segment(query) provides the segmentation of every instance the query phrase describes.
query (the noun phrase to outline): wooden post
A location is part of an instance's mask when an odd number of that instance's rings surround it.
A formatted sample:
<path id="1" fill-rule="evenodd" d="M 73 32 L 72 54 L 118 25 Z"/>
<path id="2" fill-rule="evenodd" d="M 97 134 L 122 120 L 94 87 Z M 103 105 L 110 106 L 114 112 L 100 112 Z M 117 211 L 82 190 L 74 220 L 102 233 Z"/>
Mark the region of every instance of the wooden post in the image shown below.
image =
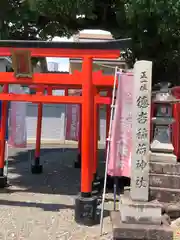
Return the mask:
<path id="1" fill-rule="evenodd" d="M 82 107 L 80 103 L 79 108 L 79 132 L 78 147 L 78 155 L 77 160 L 80 166 L 81 166 L 81 153 L 82 139 Z"/>
<path id="2" fill-rule="evenodd" d="M 34 164 L 32 164 L 31 168 L 31 172 L 34 174 L 38 174 L 42 173 L 43 167 L 40 163 L 40 155 L 41 139 L 42 123 L 43 108 L 43 104 L 42 103 L 38 103 L 38 114 L 37 121 L 36 138 L 36 142 L 35 157 Z"/>
<path id="3" fill-rule="evenodd" d="M 92 163 L 93 153 L 92 149 L 93 143 L 93 128 L 92 124 L 94 120 L 94 99 L 92 77 L 92 58 L 88 57 L 85 57 L 83 61 L 82 71 L 83 71 L 84 80 L 82 86 L 82 96 L 83 100 L 82 107 L 82 154 L 81 181 L 81 195 L 84 197 L 89 197 L 91 196 L 92 186 Z"/>
<path id="4" fill-rule="evenodd" d="M 40 155 L 41 138 L 42 122 L 43 108 L 42 110 L 43 106 L 42 103 L 38 103 L 38 117 L 37 122 L 36 137 L 36 143 L 35 158 L 38 159 L 39 159 Z"/>
<path id="5" fill-rule="evenodd" d="M 93 169 L 94 141 L 94 94 L 92 78 L 92 57 L 85 57 L 83 63 L 83 73 L 82 96 L 82 142 L 81 151 L 82 155 L 81 164 L 81 194 L 77 198 L 75 202 L 75 221 L 82 224 L 89 225 L 95 225 L 97 218 L 97 196 L 92 196 L 92 177 Z"/>
<path id="6" fill-rule="evenodd" d="M 65 87 L 65 96 L 68 96 L 68 87 Z"/>
<path id="7" fill-rule="evenodd" d="M 93 180 L 95 180 L 97 172 L 98 158 L 97 154 L 98 150 L 98 145 L 99 129 L 99 106 L 96 102 L 94 105 L 94 132 L 93 149 Z M 98 95 L 98 92 L 96 86 L 94 89 L 94 96 Z"/>
<path id="8" fill-rule="evenodd" d="M 1 123 L 0 130 L 1 128 L 0 135 L 0 188 L 4 188 L 6 186 L 7 182 L 7 178 L 8 177 L 4 176 L 4 169 L 5 153 L 6 131 L 7 125 L 8 107 L 8 101 L 2 101 L 1 118 Z M 5 84 L 3 88 L 3 92 L 6 93 L 8 93 L 8 84 Z"/>

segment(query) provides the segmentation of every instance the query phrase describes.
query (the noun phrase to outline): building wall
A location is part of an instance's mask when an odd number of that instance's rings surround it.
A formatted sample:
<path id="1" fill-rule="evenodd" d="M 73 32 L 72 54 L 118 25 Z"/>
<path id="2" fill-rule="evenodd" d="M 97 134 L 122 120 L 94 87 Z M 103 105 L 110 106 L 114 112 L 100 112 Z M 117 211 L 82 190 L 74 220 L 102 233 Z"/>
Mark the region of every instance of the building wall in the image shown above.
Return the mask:
<path id="1" fill-rule="evenodd" d="M 44 104 L 43 109 L 42 130 L 42 141 L 51 142 L 61 142 L 65 140 L 65 119 L 66 115 L 65 110 L 65 105 L 55 104 Z M 26 119 L 27 127 L 27 135 L 29 140 L 34 141 L 35 141 L 36 135 L 37 113 L 37 105 L 35 104 L 28 103 L 27 108 L 27 115 Z M 106 126 L 105 113 L 106 115 L 104 108 L 100 110 L 99 131 L 100 139 L 99 139 L 101 143 L 104 143 L 106 138 L 105 133 L 106 135 Z"/>
<path id="2" fill-rule="evenodd" d="M 42 130 L 42 140 L 52 140 L 54 141 L 59 139 L 60 141 L 64 140 L 64 126 L 65 120 L 64 122 L 65 116 L 65 107 L 64 105 L 60 105 L 54 104 L 55 105 L 49 104 L 44 104 L 43 109 Z M 32 140 L 36 138 L 36 134 L 37 116 L 37 104 L 34 104 L 28 103 L 27 108 L 27 115 L 26 119 L 27 127 L 27 134 L 28 138 Z"/>

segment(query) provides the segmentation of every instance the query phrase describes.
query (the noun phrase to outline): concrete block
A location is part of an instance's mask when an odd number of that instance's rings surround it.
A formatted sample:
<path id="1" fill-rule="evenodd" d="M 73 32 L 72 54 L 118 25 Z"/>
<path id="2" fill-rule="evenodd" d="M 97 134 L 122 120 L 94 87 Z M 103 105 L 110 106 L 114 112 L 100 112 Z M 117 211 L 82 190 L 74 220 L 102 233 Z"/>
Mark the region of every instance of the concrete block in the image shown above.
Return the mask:
<path id="1" fill-rule="evenodd" d="M 180 163 L 175 163 L 169 162 L 171 163 L 155 162 L 151 162 L 149 163 L 150 173 L 161 174 L 175 175 L 179 175 L 180 177 Z"/>
<path id="2" fill-rule="evenodd" d="M 168 162 L 175 163 L 177 162 L 177 158 L 176 155 L 175 155 L 172 153 L 161 153 L 151 152 L 150 157 L 150 162 L 165 162 L 170 163 Z"/>
<path id="3" fill-rule="evenodd" d="M 164 202 L 168 203 L 173 202 L 180 202 L 180 190 L 178 189 L 164 188 L 154 187 L 150 187 L 149 190 L 149 199 L 151 200 L 155 200 L 155 199 L 159 201 L 160 202 Z"/>
<path id="4" fill-rule="evenodd" d="M 121 221 L 121 217 L 119 212 L 111 212 L 110 216 L 111 216 L 112 225 L 113 229 L 113 239 L 116 240 L 164 240 L 169 240 L 173 239 L 173 230 L 169 226 L 157 225 L 137 224 L 132 224 L 124 223 Z"/>
<path id="5" fill-rule="evenodd" d="M 153 187 L 167 188 L 176 189 L 180 189 L 180 174 L 179 176 L 177 175 L 161 174 L 157 174 L 151 173 L 149 176 L 149 181 L 150 181 L 149 185 Z"/>
<path id="6" fill-rule="evenodd" d="M 133 201 L 128 197 L 122 195 L 120 198 L 119 209 L 121 216 L 121 221 L 127 223 L 154 224 L 160 225 L 161 223 L 161 218 L 162 206 L 158 201 L 154 202 L 147 202 Z"/>

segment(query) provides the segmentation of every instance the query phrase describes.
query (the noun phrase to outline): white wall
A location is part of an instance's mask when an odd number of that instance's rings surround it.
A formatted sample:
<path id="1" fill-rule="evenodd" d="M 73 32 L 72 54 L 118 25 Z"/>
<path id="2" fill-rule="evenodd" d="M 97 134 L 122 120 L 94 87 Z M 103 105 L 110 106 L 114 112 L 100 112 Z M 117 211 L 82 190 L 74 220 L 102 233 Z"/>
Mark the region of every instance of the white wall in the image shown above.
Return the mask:
<path id="1" fill-rule="evenodd" d="M 44 104 L 43 109 L 42 130 L 42 141 L 51 142 L 61 142 L 65 140 L 65 106 L 63 103 L 62 105 L 58 104 Z M 27 115 L 26 119 L 27 127 L 27 135 L 28 139 L 34 141 L 36 137 L 37 115 L 37 105 L 35 104 L 28 103 L 27 110 Z M 106 128 L 105 111 L 102 109 L 100 109 L 100 120 L 99 124 L 100 132 L 100 143 L 104 143 L 106 138 L 105 133 L 106 135 Z"/>

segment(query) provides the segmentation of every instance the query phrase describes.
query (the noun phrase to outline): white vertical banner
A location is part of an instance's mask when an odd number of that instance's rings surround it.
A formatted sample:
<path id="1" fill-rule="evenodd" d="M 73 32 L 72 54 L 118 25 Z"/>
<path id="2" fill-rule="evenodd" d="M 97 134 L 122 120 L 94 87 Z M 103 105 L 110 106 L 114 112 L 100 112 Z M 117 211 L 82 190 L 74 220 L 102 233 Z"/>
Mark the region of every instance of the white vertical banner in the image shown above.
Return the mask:
<path id="1" fill-rule="evenodd" d="M 11 146 L 19 148 L 23 148 L 26 147 L 27 143 L 27 136 L 26 119 L 26 115 L 27 103 L 25 102 L 11 102 L 11 104 L 9 116 L 9 137 L 8 144 Z M 19 85 L 12 85 L 10 91 L 12 93 L 19 94 L 23 94 L 24 92 L 21 86 Z"/>
<path id="2" fill-rule="evenodd" d="M 152 62 L 148 61 L 137 61 L 134 66 L 134 81 L 132 117 L 132 152 L 131 175 L 131 192 L 130 192 L 132 200 L 143 201 L 148 201 L 149 189 L 149 157 L 150 139 L 151 103 L 151 96 L 152 74 Z"/>

